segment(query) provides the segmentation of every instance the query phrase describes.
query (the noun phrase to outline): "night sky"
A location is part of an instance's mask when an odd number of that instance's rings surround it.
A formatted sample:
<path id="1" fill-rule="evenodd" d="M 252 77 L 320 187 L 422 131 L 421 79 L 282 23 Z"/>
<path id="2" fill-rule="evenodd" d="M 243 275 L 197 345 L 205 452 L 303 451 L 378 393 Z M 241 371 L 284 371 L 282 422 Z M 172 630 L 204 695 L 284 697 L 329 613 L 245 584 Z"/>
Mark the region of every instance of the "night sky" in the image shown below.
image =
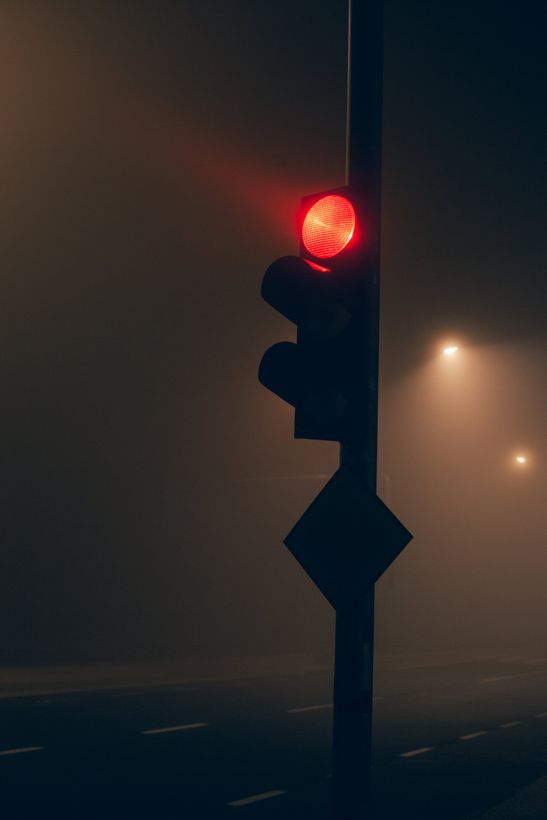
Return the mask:
<path id="1" fill-rule="evenodd" d="M 292 411 L 258 384 L 255 372 L 265 347 L 294 333 L 259 297 L 261 276 L 272 259 L 297 250 L 294 219 L 300 195 L 343 184 L 347 6 L 338 0 L 102 2 L 82 4 L 37 1 L 0 7 L 0 93 L 1 401 L 3 521 L 0 555 L 0 662 L 15 663 L 330 649 L 332 612 L 280 542 L 301 513 L 337 465 L 336 445 L 292 440 Z M 382 272 L 380 490 L 416 537 L 379 588 L 379 647 L 545 641 L 545 429 L 546 117 L 546 4 L 386 0 Z M 436 355 L 445 338 L 461 344 L 463 357 L 449 374 Z M 532 455 L 528 469 L 517 474 L 510 459 L 521 447 Z"/>

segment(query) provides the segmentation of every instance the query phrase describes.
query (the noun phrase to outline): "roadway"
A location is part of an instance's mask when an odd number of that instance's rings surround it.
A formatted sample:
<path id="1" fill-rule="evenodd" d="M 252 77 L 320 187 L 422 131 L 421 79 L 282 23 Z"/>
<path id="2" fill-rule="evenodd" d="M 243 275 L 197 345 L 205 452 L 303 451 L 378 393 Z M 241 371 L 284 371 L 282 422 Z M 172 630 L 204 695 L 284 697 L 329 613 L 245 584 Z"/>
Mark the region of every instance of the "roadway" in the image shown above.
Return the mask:
<path id="1" fill-rule="evenodd" d="M 280 674 L 268 676 L 95 691 L 61 692 L 0 699 L 0 816 L 5 820 L 144 818 L 188 820 L 328 818 L 330 783 L 331 678 L 327 668 L 306 674 Z M 547 789 L 543 813 L 503 813 L 503 804 L 532 784 L 541 783 L 547 772 L 547 657 L 530 655 L 451 660 L 446 655 L 419 659 L 378 659 L 375 689 L 374 769 L 374 819 L 467 820 L 499 805 L 501 817 L 547 817 Z"/>

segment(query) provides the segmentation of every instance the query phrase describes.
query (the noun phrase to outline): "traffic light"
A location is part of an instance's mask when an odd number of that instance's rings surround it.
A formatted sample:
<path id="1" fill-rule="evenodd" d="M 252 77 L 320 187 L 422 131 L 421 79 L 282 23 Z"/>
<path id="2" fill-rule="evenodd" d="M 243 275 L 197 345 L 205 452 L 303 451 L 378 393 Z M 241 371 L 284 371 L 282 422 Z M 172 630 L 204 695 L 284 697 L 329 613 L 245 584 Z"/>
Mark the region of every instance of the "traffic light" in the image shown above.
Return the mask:
<path id="1" fill-rule="evenodd" d="M 373 299 L 375 291 L 371 286 L 375 268 L 372 263 L 376 244 L 368 230 L 366 202 L 359 188 L 348 186 L 303 197 L 297 223 L 300 245 L 300 255 L 279 258 L 267 270 L 263 279 L 261 292 L 263 299 L 297 326 L 297 343 L 281 342 L 268 349 L 262 359 L 259 370 L 260 383 L 295 407 L 295 437 L 337 441 L 344 444 L 358 439 L 367 423 L 367 381 L 378 362 L 368 352 L 377 348 L 369 342 L 377 333 L 377 319 Z"/>

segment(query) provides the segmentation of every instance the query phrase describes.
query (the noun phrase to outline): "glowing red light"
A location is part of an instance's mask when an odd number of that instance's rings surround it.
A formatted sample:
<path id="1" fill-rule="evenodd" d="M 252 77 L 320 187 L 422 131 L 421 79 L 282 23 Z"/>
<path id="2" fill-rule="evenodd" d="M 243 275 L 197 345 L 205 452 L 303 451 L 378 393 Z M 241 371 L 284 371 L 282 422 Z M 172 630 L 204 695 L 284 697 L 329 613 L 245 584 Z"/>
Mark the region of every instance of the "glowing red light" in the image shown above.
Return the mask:
<path id="1" fill-rule="evenodd" d="M 304 261 L 312 268 L 315 270 L 322 272 L 330 272 L 330 269 L 310 260 L 306 259 Z"/>
<path id="2" fill-rule="evenodd" d="M 354 233 L 356 221 L 355 211 L 351 202 L 343 196 L 337 195 L 328 195 L 315 202 L 307 212 L 302 225 L 302 243 L 309 253 L 318 258 L 325 259 L 338 255 L 348 245 Z"/>

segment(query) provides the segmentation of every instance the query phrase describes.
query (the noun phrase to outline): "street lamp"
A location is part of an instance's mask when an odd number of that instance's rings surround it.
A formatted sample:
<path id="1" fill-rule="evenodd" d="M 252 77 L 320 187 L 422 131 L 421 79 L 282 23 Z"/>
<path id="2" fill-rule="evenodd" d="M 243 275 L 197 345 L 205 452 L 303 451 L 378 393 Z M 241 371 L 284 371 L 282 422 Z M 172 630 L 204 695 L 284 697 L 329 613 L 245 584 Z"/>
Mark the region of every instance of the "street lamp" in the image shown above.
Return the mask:
<path id="1" fill-rule="evenodd" d="M 455 345 L 450 345 L 452 346 L 448 346 L 443 349 L 443 355 L 447 357 L 452 357 L 458 352 L 459 348 Z"/>

